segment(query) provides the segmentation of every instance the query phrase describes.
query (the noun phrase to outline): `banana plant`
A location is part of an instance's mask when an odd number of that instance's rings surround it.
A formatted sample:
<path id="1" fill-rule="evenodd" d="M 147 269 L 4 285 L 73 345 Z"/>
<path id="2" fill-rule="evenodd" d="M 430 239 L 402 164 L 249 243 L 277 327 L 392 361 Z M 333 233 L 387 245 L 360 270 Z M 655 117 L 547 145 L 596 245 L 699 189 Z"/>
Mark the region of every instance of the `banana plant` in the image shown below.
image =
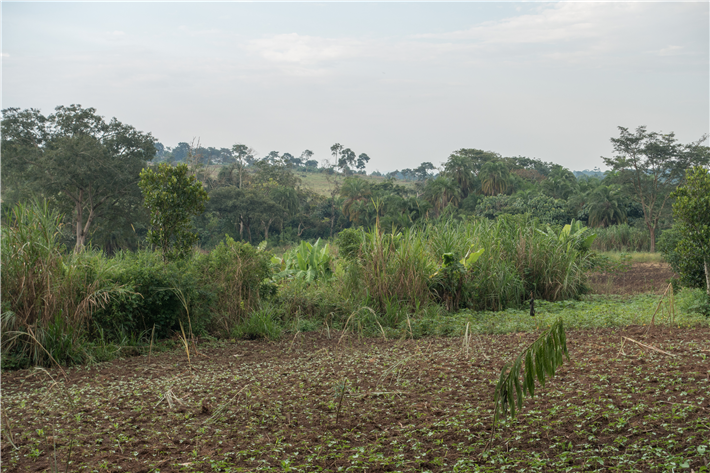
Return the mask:
<path id="1" fill-rule="evenodd" d="M 552 239 L 557 239 L 561 244 L 574 247 L 574 248 L 583 252 L 587 252 L 590 250 L 592 243 L 597 237 L 596 233 L 589 233 L 589 228 L 582 224 L 582 222 L 573 219 L 570 224 L 565 225 L 560 232 L 558 236 L 555 231 L 548 226 L 546 231 L 538 229 L 538 232 L 546 235 Z"/>
<path id="2" fill-rule="evenodd" d="M 471 245 L 466 255 L 458 262 L 463 268 L 466 273 L 486 250 L 483 248 L 473 251 L 475 245 Z M 443 261 L 440 268 L 429 277 L 432 278 L 438 275 L 440 271 L 455 264 L 455 258 L 453 253 L 444 253 L 442 256 Z"/>
<path id="3" fill-rule="evenodd" d="M 319 238 L 313 245 L 303 240 L 298 247 L 291 251 L 285 254 L 283 258 L 274 257 L 270 260 L 279 272 L 274 277 L 274 281 L 290 278 L 303 279 L 309 282 L 319 279 L 328 279 L 332 276 L 331 261 L 328 245 L 322 242 Z"/>

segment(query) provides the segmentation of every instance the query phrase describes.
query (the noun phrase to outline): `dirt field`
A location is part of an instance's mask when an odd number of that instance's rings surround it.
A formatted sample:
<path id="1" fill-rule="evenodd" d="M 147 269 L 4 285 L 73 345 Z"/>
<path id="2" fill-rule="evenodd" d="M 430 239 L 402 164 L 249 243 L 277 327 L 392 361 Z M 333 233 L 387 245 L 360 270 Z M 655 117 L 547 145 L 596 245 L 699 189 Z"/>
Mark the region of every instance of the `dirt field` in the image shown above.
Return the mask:
<path id="1" fill-rule="evenodd" d="M 593 292 L 599 294 L 614 294 L 629 295 L 645 293 L 651 293 L 662 294 L 668 285 L 669 281 L 675 274 L 667 263 L 633 263 L 630 269 L 626 272 L 617 274 L 599 273 L 590 275 L 590 284 L 593 288 Z"/>
<path id="2" fill-rule="evenodd" d="M 500 426 L 486 451 L 491 435 L 493 390 L 502 365 L 534 339 L 533 333 L 476 337 L 466 353 L 461 338 L 386 341 L 328 332 L 303 334 L 277 343 L 240 341 L 199 347 L 200 354 L 191 356 L 192 370 L 183 351 L 138 357 L 66 370 L 66 380 L 59 370 L 29 370 L 3 373 L 2 471 L 129 471 L 133 472 L 228 471 L 588 471 L 703 471 L 710 461 L 710 328 L 687 330 L 664 328 L 631 327 L 621 330 L 569 331 L 568 338 L 571 360 L 529 401 L 515 420 Z M 669 353 L 667 355 L 622 339 L 622 335 Z"/>

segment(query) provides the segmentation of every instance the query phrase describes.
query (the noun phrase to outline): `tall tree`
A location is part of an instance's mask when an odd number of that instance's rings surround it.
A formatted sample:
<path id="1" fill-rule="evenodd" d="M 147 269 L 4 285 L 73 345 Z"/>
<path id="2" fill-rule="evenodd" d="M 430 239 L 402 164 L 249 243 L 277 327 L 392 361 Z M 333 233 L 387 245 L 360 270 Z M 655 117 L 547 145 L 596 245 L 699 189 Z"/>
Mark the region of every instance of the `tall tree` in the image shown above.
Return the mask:
<path id="1" fill-rule="evenodd" d="M 362 201 L 367 202 L 371 195 L 371 191 L 370 186 L 367 181 L 357 177 L 352 177 L 350 178 L 346 178 L 341 189 L 340 194 L 344 200 L 343 205 L 343 214 L 347 216 L 351 222 L 356 222 L 360 220 L 361 215 L 363 208 L 355 204 Z"/>
<path id="2" fill-rule="evenodd" d="M 429 181 L 425 189 L 424 194 L 425 199 L 433 206 L 437 216 L 450 204 L 457 205 L 461 197 L 461 190 L 453 181 L 444 176 L 439 176 Z"/>
<path id="3" fill-rule="evenodd" d="M 361 153 L 357 158 L 356 167 L 359 173 L 364 173 L 366 164 L 370 161 L 370 157 L 365 153 Z"/>
<path id="4" fill-rule="evenodd" d="M 110 226 L 113 213 L 121 206 L 140 205 L 139 174 L 145 163 L 156 156 L 155 140 L 150 133 L 142 133 L 114 118 L 107 122 L 92 108 L 83 108 L 79 105 L 58 106 L 54 113 L 45 118 L 37 109 L 22 110 L 13 108 L 3 110 L 2 131 L 3 177 L 28 181 L 35 191 L 56 199 L 60 205 L 73 214 L 73 224 L 76 238 L 75 252 L 83 248 L 95 222 L 101 218 Z"/>
<path id="5" fill-rule="evenodd" d="M 650 251 L 655 252 L 656 231 L 661 217 L 670 198 L 671 192 L 684 182 L 686 170 L 695 165 L 706 165 L 710 160 L 710 148 L 701 145 L 708 137 L 704 136 L 696 142 L 682 146 L 676 139 L 674 133 L 664 134 L 648 132 L 645 126 L 639 126 L 634 133 L 623 127 L 619 127 L 620 137 L 611 139 L 616 155 L 610 158 L 603 157 L 605 164 L 618 172 L 621 179 L 633 188 L 634 198 L 642 207 L 644 221 L 650 235 Z"/>
<path id="6" fill-rule="evenodd" d="M 553 165 L 551 170 L 547 178 L 541 182 L 541 189 L 548 195 L 556 199 L 567 199 L 572 195 L 579 191 L 579 184 L 577 179 L 573 173 L 569 170 L 560 165 Z"/>
<path id="7" fill-rule="evenodd" d="M 239 188 L 243 188 L 243 176 L 250 159 L 253 160 L 255 155 L 255 151 L 246 145 L 240 143 L 233 145 L 232 150 L 233 155 L 238 173 L 239 178 L 238 183 Z"/>

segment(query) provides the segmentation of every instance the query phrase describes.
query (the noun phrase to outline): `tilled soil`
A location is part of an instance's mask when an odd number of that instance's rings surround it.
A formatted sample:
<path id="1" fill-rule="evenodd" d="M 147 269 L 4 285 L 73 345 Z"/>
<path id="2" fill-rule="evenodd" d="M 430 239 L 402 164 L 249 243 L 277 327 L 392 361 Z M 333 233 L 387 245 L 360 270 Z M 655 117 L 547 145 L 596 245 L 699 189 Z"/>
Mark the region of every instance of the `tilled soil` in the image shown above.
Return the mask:
<path id="1" fill-rule="evenodd" d="M 242 341 L 199 347 L 189 362 L 184 352 L 175 351 L 150 358 L 143 356 L 66 370 L 66 378 L 58 369 L 17 371 L 3 374 L 2 471 L 176 471 L 524 471 L 700 471 L 710 460 L 710 328 L 676 329 L 655 326 L 568 332 L 570 359 L 525 405 L 515 420 L 505 422 L 492 433 L 493 392 L 502 366 L 536 338 L 534 334 L 475 336 L 466 346 L 461 338 L 435 338 L 416 340 L 359 339 L 356 335 L 331 332 L 300 334 L 282 342 Z"/>
<path id="2" fill-rule="evenodd" d="M 662 294 L 668 286 L 670 279 L 677 275 L 672 270 L 669 264 L 665 263 L 633 263 L 628 271 L 620 273 L 594 273 L 590 275 L 589 280 L 594 293 L 601 294 L 607 294 L 630 295 L 646 293 Z"/>

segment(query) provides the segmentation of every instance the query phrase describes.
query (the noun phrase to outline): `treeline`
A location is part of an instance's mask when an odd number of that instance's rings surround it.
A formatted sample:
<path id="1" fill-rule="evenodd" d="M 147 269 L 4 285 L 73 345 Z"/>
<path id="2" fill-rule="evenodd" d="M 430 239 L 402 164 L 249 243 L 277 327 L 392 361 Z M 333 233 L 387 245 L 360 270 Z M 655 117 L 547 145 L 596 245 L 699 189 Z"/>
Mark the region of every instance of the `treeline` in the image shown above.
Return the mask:
<path id="1" fill-rule="evenodd" d="M 526 157 L 506 157 L 491 151 L 468 148 L 453 151 L 438 169 L 431 161 L 388 174 L 390 179 L 377 181 L 366 176 L 365 167 L 371 158 L 337 143 L 332 146 L 330 159 L 319 166 L 309 149 L 297 156 L 273 151 L 262 157 L 246 144 L 235 144 L 231 149 L 206 147 L 195 141 L 167 148 L 154 138 L 114 119 L 107 123 L 94 109 L 71 105 L 45 117 L 37 110 L 4 109 L 2 127 L 2 200 L 5 208 L 34 196 L 47 198 L 50 204 L 68 217 L 72 227 L 63 229 L 64 244 L 80 249 L 88 243 L 111 254 L 120 249 L 133 250 L 145 246 L 150 224 L 138 184 L 140 170 L 157 162 L 185 163 L 210 196 L 204 212 L 194 218 L 201 248 L 212 249 L 227 235 L 236 240 L 257 244 L 266 239 L 271 247 L 330 237 L 347 228 L 360 226 L 403 229 L 444 219 L 465 220 L 473 216 L 496 219 L 503 215 L 528 215 L 544 224 L 565 225 L 574 219 L 594 228 L 621 228 L 625 231 L 600 231 L 596 248 L 654 250 L 659 232 L 671 226 L 672 191 L 685 180 L 685 171 L 694 165 L 706 165 L 710 160 L 704 137 L 691 144 L 679 144 L 674 135 L 649 132 L 643 126 L 634 131 L 619 127 L 619 137 L 611 139 L 614 155 L 604 160 L 610 171 L 603 173 L 597 169 L 578 175 L 560 165 Z M 329 189 L 319 193 L 302 184 L 308 172 L 321 174 Z"/>

